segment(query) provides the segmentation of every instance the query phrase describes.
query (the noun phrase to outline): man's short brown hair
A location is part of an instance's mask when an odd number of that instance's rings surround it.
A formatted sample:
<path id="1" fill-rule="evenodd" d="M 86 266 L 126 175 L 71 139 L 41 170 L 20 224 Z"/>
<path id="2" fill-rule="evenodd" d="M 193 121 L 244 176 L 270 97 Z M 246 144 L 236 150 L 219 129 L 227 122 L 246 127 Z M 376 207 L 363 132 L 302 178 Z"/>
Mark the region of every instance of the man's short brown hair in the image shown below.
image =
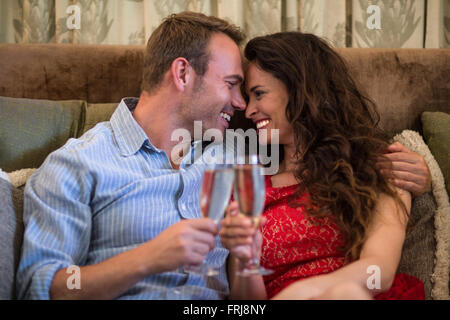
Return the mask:
<path id="1" fill-rule="evenodd" d="M 217 33 L 223 33 L 230 37 L 239 46 L 245 37 L 240 28 L 223 20 L 213 16 L 207 16 L 200 13 L 184 11 L 178 14 L 173 14 L 164 19 L 160 26 L 153 32 L 148 41 L 144 59 L 144 64 L 142 90 L 149 92 L 155 89 L 162 81 L 164 75 L 170 67 L 173 61 L 179 57 L 184 57 L 190 63 L 197 75 L 203 76 L 207 70 L 209 59 L 209 55 L 206 49 L 212 34 Z"/>

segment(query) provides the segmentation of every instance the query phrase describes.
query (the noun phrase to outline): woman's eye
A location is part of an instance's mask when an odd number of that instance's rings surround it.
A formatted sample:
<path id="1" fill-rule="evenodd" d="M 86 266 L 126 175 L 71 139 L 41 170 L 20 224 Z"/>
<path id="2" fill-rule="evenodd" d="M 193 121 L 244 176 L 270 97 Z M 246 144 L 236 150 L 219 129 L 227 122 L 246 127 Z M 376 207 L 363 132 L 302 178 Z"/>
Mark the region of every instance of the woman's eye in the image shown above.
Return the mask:
<path id="1" fill-rule="evenodd" d="M 265 93 L 262 91 L 257 91 L 259 90 L 255 91 L 254 90 L 254 94 L 257 99 L 261 98 L 261 96 Z"/>

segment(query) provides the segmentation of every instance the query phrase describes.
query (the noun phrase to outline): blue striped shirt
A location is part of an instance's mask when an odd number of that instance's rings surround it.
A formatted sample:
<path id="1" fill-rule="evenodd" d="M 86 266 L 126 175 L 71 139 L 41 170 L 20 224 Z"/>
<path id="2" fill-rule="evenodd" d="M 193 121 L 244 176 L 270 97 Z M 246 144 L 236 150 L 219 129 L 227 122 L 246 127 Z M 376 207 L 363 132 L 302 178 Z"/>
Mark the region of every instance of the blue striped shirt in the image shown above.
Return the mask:
<path id="1" fill-rule="evenodd" d="M 42 165 L 27 183 L 25 191 L 24 214 L 25 233 L 21 259 L 17 275 L 18 298 L 33 299 L 49 299 L 49 290 L 55 271 L 72 265 L 81 266 L 96 264 L 125 251 L 135 248 L 141 244 L 152 239 L 169 226 L 184 219 L 200 218 L 199 195 L 201 180 L 205 165 L 201 157 L 193 158 L 193 150 L 182 160 L 179 171 L 173 169 L 166 153 L 153 146 L 148 137 L 132 116 L 138 99 L 126 98 L 121 102 L 109 121 L 98 124 L 78 139 L 71 139 L 61 148 L 50 154 Z M 147 299 L 174 298 L 154 286 L 173 288 L 191 288 L 186 299 L 223 299 L 229 292 L 225 263 L 228 252 L 216 237 L 217 247 L 207 255 L 208 262 L 220 267 L 220 275 L 209 279 L 198 275 L 185 273 L 182 268 L 169 272 L 148 276 L 122 295 L 118 299 Z"/>

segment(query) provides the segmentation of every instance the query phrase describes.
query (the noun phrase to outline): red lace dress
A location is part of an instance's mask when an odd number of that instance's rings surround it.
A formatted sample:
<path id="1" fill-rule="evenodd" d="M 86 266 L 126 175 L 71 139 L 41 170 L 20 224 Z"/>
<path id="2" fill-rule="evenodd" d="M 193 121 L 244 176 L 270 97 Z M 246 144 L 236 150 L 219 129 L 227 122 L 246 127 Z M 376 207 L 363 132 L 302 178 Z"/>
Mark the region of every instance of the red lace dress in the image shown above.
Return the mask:
<path id="1" fill-rule="evenodd" d="M 339 249 L 345 240 L 332 218 L 325 218 L 320 225 L 313 224 L 310 219 L 306 219 L 303 207 L 294 208 L 288 207 L 288 201 L 291 195 L 295 193 L 297 185 L 277 188 L 271 186 L 270 176 L 266 176 L 266 200 L 263 215 L 268 219 L 262 230 L 263 236 L 261 263 L 264 267 L 274 270 L 273 274 L 264 277 L 265 286 L 270 299 L 284 288 L 293 282 L 309 277 L 327 273 L 337 270 L 345 265 L 345 260 Z M 411 276 L 404 274 L 397 274 L 390 290 L 375 297 L 377 299 L 424 299 L 424 287 L 421 281 Z M 309 195 L 305 194 L 300 197 L 301 201 L 307 201 Z"/>

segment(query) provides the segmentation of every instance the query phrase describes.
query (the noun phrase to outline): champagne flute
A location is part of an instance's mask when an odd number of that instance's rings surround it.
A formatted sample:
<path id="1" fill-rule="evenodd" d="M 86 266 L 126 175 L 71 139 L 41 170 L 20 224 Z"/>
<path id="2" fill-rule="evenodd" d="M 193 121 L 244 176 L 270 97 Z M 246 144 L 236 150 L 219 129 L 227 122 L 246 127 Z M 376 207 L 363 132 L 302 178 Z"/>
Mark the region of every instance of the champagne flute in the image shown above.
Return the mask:
<path id="1" fill-rule="evenodd" d="M 241 214 L 252 218 L 255 228 L 259 228 L 261 214 L 264 208 L 265 196 L 265 184 L 263 172 L 263 168 L 259 164 L 258 157 L 252 154 L 249 158 L 249 163 L 236 165 L 234 169 L 235 174 L 234 191 L 235 197 L 239 204 L 239 210 Z M 253 275 L 257 274 L 266 275 L 273 273 L 273 271 L 262 267 L 259 262 L 260 252 L 256 247 L 256 238 L 257 234 L 255 233 L 251 250 L 251 258 L 247 264 L 237 272 L 238 275 L 245 276 Z"/>
<path id="2" fill-rule="evenodd" d="M 206 218 L 210 217 L 217 225 L 224 215 L 225 210 L 229 202 L 234 178 L 234 172 L 232 166 L 224 164 L 225 165 L 215 165 L 207 168 L 204 172 L 202 186 L 200 194 L 200 204 L 202 216 Z M 217 268 L 204 261 L 201 265 L 185 267 L 185 271 L 195 273 L 202 274 L 208 276 L 213 276 L 219 274 Z"/>

